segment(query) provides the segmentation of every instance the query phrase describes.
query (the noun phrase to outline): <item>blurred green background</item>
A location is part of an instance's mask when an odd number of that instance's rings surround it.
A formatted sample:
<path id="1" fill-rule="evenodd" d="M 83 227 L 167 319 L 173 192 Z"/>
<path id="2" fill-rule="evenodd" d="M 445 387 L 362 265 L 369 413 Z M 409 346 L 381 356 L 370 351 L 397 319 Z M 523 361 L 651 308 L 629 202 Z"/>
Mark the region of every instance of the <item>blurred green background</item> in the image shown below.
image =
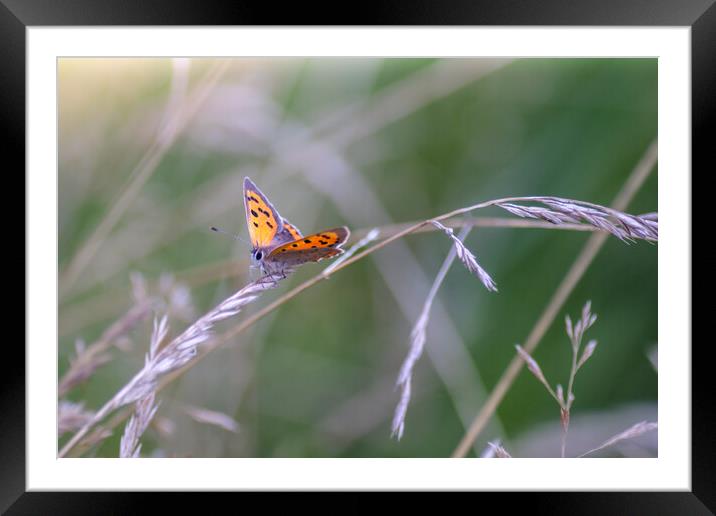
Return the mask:
<path id="1" fill-rule="evenodd" d="M 165 300 L 173 336 L 248 280 L 248 244 L 208 231 L 213 224 L 247 239 L 241 195 L 242 177 L 250 176 L 284 216 L 305 232 L 346 224 L 360 237 L 360 230 L 423 219 L 495 197 L 550 194 L 609 206 L 657 132 L 657 59 L 256 59 L 60 59 L 59 64 L 59 375 L 66 371 L 77 341 L 92 342 L 135 303 L 130 275 L 143 278 L 148 292 Z M 451 242 L 438 232 L 410 235 L 309 289 L 212 354 L 162 392 L 156 422 L 143 437 L 142 456 L 215 457 L 449 457 L 514 354 L 514 344 L 523 342 L 590 233 L 541 229 L 474 228 L 466 243 L 498 284 L 499 293 L 490 293 L 456 261 L 441 289 L 430 320 L 426 349 L 413 374 L 413 396 L 402 441 L 390 439 L 390 424 L 399 393 L 393 386 L 410 341 L 410 331 Z M 657 375 L 647 356 L 657 344 L 657 246 L 642 242 L 628 245 L 610 237 L 534 354 L 551 384 L 566 384 L 571 356 L 562 318 L 568 313 L 576 320 L 586 299 L 600 318 L 586 336 L 600 341 L 595 353 L 577 376 L 568 453 L 579 454 L 642 419 L 656 420 Z M 522 372 L 473 449 L 473 455 L 498 438 L 514 456 L 555 456 L 559 454 L 559 410 L 542 386 L 526 370 Z M 109 362 L 66 397 L 95 411 L 141 368 L 151 333 L 151 316 L 121 339 Z M 218 327 L 217 335 L 326 266 L 323 262 L 304 266 L 279 287 Z M 656 169 L 626 211 L 636 214 L 658 211 Z M 240 424 L 236 433 L 190 418 L 192 406 L 224 413 Z M 609 451 L 614 456 L 655 456 L 656 434 Z M 88 456 L 117 457 L 122 424 Z M 92 234 L 118 203 L 124 208 L 101 239 Z M 88 241 L 97 243 L 96 252 L 72 272 L 72 263 Z M 512 216 L 493 207 L 474 216 Z"/>

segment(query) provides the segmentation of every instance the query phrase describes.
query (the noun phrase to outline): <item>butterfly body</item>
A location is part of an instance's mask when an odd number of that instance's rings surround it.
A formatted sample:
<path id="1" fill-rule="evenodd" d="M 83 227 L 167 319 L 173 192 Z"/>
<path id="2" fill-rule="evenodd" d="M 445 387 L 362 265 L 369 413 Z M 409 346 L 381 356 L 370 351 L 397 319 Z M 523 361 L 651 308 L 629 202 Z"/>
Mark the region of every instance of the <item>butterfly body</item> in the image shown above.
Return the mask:
<path id="1" fill-rule="evenodd" d="M 252 246 L 251 255 L 252 263 L 260 268 L 268 275 L 285 275 L 299 265 L 337 256 L 345 251 L 339 247 L 348 239 L 350 233 L 347 227 L 339 227 L 304 236 L 293 224 L 282 218 L 267 198 L 247 176 L 244 181 L 244 201 L 248 230 Z"/>

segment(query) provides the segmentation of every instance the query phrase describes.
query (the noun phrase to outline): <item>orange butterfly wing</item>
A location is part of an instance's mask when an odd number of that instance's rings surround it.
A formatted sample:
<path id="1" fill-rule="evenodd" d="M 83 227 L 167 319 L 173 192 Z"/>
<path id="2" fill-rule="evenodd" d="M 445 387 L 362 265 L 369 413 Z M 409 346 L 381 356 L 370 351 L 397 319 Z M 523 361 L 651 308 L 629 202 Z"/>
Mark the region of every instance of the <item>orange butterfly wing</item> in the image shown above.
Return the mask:
<path id="1" fill-rule="evenodd" d="M 304 236 L 291 242 L 281 245 L 272 250 L 266 259 L 270 261 L 281 263 L 288 266 L 297 265 L 308 262 L 315 262 L 325 258 L 333 257 L 341 254 L 345 251 L 339 247 L 349 238 L 350 232 L 347 227 L 338 227 L 310 235 Z"/>
<path id="2" fill-rule="evenodd" d="M 247 176 L 244 180 L 244 202 L 249 235 L 252 245 L 256 248 L 265 248 L 270 246 L 275 237 L 278 232 L 282 231 L 283 227 L 282 220 L 277 211 L 263 194 Z"/>

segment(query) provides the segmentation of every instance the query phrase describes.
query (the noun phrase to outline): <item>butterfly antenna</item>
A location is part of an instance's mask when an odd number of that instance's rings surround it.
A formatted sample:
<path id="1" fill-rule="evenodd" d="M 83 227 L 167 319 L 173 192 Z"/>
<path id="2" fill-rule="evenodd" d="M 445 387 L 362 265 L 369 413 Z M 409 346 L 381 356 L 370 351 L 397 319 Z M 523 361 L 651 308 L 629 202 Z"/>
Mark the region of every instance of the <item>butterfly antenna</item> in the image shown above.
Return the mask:
<path id="1" fill-rule="evenodd" d="M 237 235 L 235 235 L 222 229 L 212 226 L 210 229 L 215 232 L 223 234 L 230 236 L 235 239 L 239 240 L 245 243 L 249 243 L 241 237 Z"/>

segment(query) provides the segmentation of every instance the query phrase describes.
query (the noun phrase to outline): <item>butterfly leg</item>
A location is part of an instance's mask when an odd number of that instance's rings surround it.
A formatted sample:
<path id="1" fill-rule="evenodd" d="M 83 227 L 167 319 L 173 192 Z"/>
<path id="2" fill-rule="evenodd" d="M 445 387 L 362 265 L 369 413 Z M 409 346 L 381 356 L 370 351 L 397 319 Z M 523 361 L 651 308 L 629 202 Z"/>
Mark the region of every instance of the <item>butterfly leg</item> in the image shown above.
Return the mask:
<path id="1" fill-rule="evenodd" d="M 289 274 L 293 273 L 295 269 L 293 267 L 287 266 L 283 266 L 285 267 L 282 267 L 280 272 L 282 276 L 282 280 L 283 279 L 287 278 Z"/>
<path id="2" fill-rule="evenodd" d="M 278 281 L 286 278 L 286 276 L 282 270 L 274 268 L 273 265 L 265 262 L 261 263 L 262 270 L 264 273 L 264 277 L 263 277 L 265 281 Z"/>

